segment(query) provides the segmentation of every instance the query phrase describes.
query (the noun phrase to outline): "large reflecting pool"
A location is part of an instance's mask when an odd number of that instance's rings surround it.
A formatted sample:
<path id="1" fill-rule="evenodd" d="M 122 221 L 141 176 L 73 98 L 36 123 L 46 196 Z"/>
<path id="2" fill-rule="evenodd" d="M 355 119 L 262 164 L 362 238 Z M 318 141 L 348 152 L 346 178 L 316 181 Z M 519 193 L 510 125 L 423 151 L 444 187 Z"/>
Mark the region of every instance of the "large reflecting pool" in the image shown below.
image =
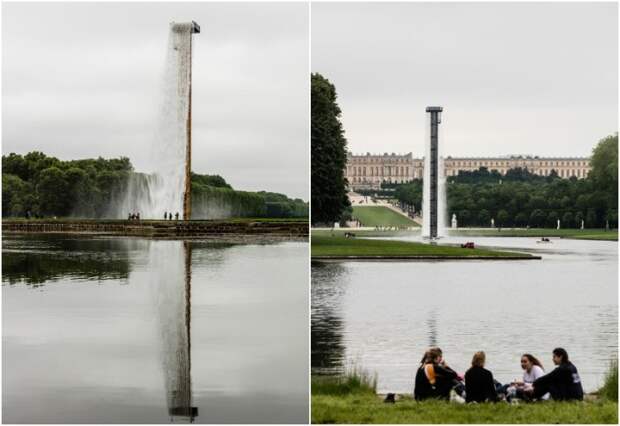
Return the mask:
<path id="1" fill-rule="evenodd" d="M 443 243 L 459 243 L 469 240 L 483 246 L 509 248 L 541 254 L 542 260 L 532 261 L 350 262 L 312 265 L 312 374 L 333 374 L 353 365 L 378 374 L 380 392 L 413 392 L 413 375 L 427 346 L 438 345 L 443 349 L 447 363 L 461 373 L 468 368 L 474 351 L 483 350 L 487 353 L 487 366 L 501 382 L 506 382 L 522 375 L 518 359 L 522 353 L 529 352 L 540 358 L 546 370 L 552 369 L 551 352 L 555 346 L 565 347 L 581 374 L 585 390 L 592 391 L 599 387 L 611 360 L 617 354 L 618 334 L 618 243 L 612 242 L 553 239 L 551 244 L 540 244 L 533 238 L 447 238 Z M 417 235 L 398 239 L 418 240 Z"/>
<path id="2" fill-rule="evenodd" d="M 160 423 L 164 422 L 237 423 L 306 423 L 308 419 L 308 244 L 304 242 L 285 242 L 270 244 L 232 244 L 111 238 L 80 238 L 61 236 L 29 237 L 3 237 L 3 274 L 3 422 L 8 423 Z"/>

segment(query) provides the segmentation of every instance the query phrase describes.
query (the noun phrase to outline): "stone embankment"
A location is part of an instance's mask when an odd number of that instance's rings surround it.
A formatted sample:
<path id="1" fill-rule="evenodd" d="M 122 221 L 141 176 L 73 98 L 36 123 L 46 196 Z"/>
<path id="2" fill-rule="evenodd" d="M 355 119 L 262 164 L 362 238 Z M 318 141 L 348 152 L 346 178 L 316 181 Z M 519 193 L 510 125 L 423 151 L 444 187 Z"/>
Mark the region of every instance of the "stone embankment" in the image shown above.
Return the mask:
<path id="1" fill-rule="evenodd" d="M 308 237 L 309 231 L 309 226 L 307 221 L 267 220 L 253 220 L 249 220 L 175 221 L 165 221 L 93 220 L 3 220 L 2 225 L 2 233 L 68 233 L 101 235 L 134 236 L 157 238 L 186 238 L 246 235 L 294 237 Z"/>

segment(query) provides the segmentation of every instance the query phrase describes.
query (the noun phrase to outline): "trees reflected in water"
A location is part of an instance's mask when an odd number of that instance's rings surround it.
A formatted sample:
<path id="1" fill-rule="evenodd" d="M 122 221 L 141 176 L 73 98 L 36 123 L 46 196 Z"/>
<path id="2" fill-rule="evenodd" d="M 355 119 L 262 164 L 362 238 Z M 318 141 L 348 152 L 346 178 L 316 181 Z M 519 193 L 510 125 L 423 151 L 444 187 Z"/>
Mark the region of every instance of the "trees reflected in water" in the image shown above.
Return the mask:
<path id="1" fill-rule="evenodd" d="M 342 373 L 344 369 L 345 353 L 345 347 L 343 341 L 343 334 L 344 322 L 339 314 L 345 289 L 342 283 L 341 276 L 346 272 L 342 265 L 336 264 L 324 264 L 316 262 L 312 264 L 312 285 L 311 294 L 312 298 L 311 315 L 311 362 L 312 374 L 326 375 Z"/>

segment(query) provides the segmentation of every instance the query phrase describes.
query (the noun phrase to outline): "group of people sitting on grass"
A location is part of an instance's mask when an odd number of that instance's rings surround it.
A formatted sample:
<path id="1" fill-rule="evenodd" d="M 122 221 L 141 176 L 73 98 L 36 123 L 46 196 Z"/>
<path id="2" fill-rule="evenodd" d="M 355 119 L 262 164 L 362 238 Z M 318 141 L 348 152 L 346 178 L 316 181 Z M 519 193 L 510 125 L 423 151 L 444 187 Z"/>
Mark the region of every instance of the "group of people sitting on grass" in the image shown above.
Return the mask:
<path id="1" fill-rule="evenodd" d="M 414 394 L 415 400 L 438 399 L 449 400 L 452 390 L 467 402 L 491 402 L 504 401 L 511 402 L 517 399 L 529 402 L 533 401 L 556 400 L 583 400 L 583 391 L 580 378 L 577 369 L 570 361 L 567 352 L 562 348 L 557 348 L 552 351 L 552 359 L 557 368 L 546 374 L 540 361 L 531 354 L 523 354 L 521 358 L 521 367 L 523 371 L 523 379 L 503 385 L 494 379 L 492 372 L 484 368 L 486 358 L 485 353 L 481 351 L 474 354 L 471 365 L 463 377 L 450 368 L 445 362 L 441 349 L 437 347 L 431 347 L 426 352 L 416 373 Z"/>

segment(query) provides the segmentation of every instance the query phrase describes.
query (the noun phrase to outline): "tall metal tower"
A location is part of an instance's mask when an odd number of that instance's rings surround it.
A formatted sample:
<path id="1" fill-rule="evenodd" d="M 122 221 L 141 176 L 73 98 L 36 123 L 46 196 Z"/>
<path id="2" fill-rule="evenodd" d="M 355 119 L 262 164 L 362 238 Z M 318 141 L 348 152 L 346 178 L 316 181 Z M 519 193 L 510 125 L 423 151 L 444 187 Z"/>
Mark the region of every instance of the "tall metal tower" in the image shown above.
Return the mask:
<path id="1" fill-rule="evenodd" d="M 187 125 L 186 124 L 187 134 L 186 156 L 185 169 L 185 184 L 183 200 L 183 220 L 191 220 L 191 140 L 192 106 L 192 34 L 196 34 L 200 33 L 200 26 L 194 21 L 192 20 L 189 38 L 189 91 Z M 188 24 L 180 24 L 184 26 Z"/>
<path id="2" fill-rule="evenodd" d="M 430 106 L 426 108 L 426 112 L 430 114 L 430 175 L 430 210 L 429 208 L 430 216 L 430 233 L 429 238 L 434 239 L 438 237 L 438 210 L 439 186 L 438 182 L 439 176 L 438 139 L 438 133 L 439 125 L 441 122 L 441 113 L 444 108 L 437 106 Z"/>

